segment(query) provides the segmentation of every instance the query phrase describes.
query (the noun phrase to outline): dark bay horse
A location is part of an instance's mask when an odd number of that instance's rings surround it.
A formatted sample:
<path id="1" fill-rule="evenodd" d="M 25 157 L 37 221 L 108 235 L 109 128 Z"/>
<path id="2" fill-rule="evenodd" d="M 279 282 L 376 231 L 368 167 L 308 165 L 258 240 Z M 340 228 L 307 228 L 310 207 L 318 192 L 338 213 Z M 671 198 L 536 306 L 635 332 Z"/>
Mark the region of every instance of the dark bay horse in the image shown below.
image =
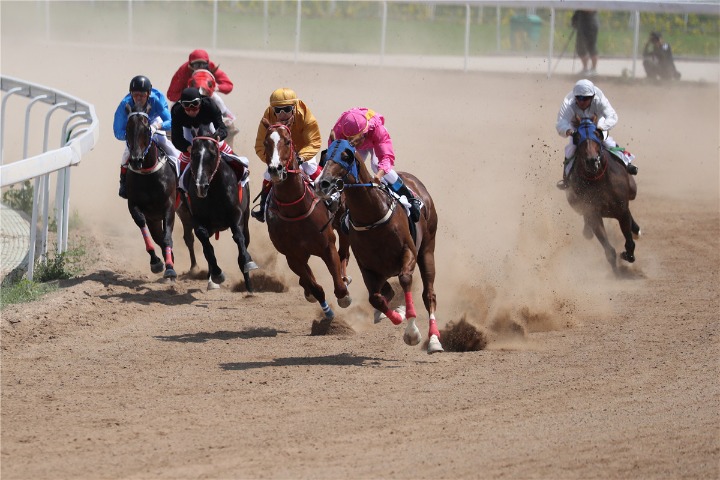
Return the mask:
<path id="1" fill-rule="evenodd" d="M 289 127 L 283 124 L 270 125 L 267 120 L 263 118 L 267 131 L 264 142 L 268 171 L 273 185 L 267 204 L 266 221 L 270 238 L 276 249 L 285 256 L 289 267 L 298 277 L 306 299 L 310 302 L 318 301 L 327 319 L 334 319 L 334 313 L 326 301 L 325 293 L 322 286 L 318 284 L 308 263 L 310 256 L 321 257 L 333 278 L 334 292 L 340 307 L 346 308 L 352 303 L 347 287 L 349 280 L 346 273 L 350 247 L 347 235 L 339 233 L 339 251 L 336 247 L 336 238 L 332 223 L 333 218 L 325 203 L 318 198 L 311 187 L 309 179 L 300 170 L 294 149 Z"/>
<path id="2" fill-rule="evenodd" d="M 250 196 L 248 183 L 242 189 L 238 189 L 238 180 L 233 169 L 222 159 L 218 141 L 207 128 L 201 127 L 194 138 L 192 143 L 190 163 L 184 177 L 186 194 L 184 198 L 191 214 L 195 234 L 203 246 L 203 253 L 208 263 L 209 275 L 209 288 L 224 282 L 225 276 L 218 263 L 209 237 L 229 228 L 239 251 L 238 262 L 248 293 L 253 291 L 249 272 L 258 268 L 247 250 L 250 239 L 248 223 Z"/>
<path id="3" fill-rule="evenodd" d="M 584 219 L 584 234 L 588 239 L 595 235 L 604 248 L 606 259 L 617 273 L 616 251 L 608 240 L 604 224 L 603 218 L 613 218 L 617 220 L 625 238 L 625 251 L 621 253 L 621 258 L 630 263 L 635 261 L 635 244 L 633 237 L 637 238 L 640 234 L 640 228 L 633 218 L 629 208 L 629 201 L 636 199 L 637 189 L 634 178 L 629 175 L 625 166 L 603 147 L 602 139 L 592 120 L 583 118 L 573 138 L 577 146 L 574 163 L 568 179 L 569 187 L 566 191 L 568 202 Z"/>
<path id="4" fill-rule="evenodd" d="M 128 104 L 127 108 L 128 118 L 126 126 L 126 141 L 130 155 L 128 163 L 127 185 L 128 208 L 136 225 L 141 229 L 146 249 L 150 256 L 150 264 L 152 273 L 160 273 L 163 269 L 163 260 L 155 254 L 153 241 L 160 246 L 164 259 L 165 279 L 175 280 L 177 276 L 174 266 L 174 260 L 172 235 L 176 210 L 175 205 L 177 178 L 175 167 L 153 139 L 148 116 L 149 105 L 143 108 L 138 106 L 131 108 Z M 191 261 L 195 263 L 192 245 L 192 232 L 186 227 L 185 241 L 191 254 Z M 190 236 L 190 244 L 187 238 L 188 232 Z"/>
<path id="5" fill-rule="evenodd" d="M 334 192 L 341 191 L 349 211 L 350 243 L 369 294 L 369 301 L 374 308 L 383 313 L 396 325 L 402 324 L 403 314 L 390 309 L 388 302 L 395 295 L 387 280 L 397 275 L 405 296 L 405 315 L 408 321 L 403 337 L 407 344 L 416 345 L 421 341 L 421 335 L 415 323 L 416 313 L 412 295 L 412 277 L 417 262 L 423 283 L 422 299 L 429 316 L 429 335 L 428 353 L 441 352 L 440 335 L 435 319 L 436 295 L 434 290 L 435 266 L 434 255 L 438 218 L 433 200 L 424 185 L 414 176 L 408 173 L 399 173 L 403 180 L 424 203 L 420 219 L 416 225 L 416 239 L 411 233 L 408 216 L 400 203 L 385 186 L 372 183 L 373 177 L 362 161 L 356 158 L 354 148 L 345 140 L 335 140 L 327 151 L 327 162 L 321 175 L 316 181 L 316 190 L 322 198 L 329 198 Z"/>

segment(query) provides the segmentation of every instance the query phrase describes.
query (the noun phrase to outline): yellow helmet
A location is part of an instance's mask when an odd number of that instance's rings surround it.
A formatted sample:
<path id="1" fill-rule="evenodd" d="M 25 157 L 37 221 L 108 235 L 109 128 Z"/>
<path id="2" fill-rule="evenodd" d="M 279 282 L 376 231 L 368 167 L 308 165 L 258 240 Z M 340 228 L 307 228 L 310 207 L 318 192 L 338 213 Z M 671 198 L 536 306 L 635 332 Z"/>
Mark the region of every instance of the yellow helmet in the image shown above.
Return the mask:
<path id="1" fill-rule="evenodd" d="M 288 88 L 279 88 L 272 93 L 270 97 L 270 106 L 296 105 L 297 101 L 297 95 L 292 89 Z"/>

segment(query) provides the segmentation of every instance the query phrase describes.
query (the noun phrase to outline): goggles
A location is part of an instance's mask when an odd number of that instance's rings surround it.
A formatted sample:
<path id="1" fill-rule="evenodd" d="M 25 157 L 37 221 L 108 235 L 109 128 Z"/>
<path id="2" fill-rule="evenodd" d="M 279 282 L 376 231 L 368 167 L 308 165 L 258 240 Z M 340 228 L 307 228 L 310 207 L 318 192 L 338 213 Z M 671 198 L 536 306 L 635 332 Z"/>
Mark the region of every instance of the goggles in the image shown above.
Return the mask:
<path id="1" fill-rule="evenodd" d="M 282 112 L 286 113 L 290 113 L 294 110 L 294 106 L 292 105 L 288 105 L 286 106 L 274 106 L 273 109 L 275 114 L 278 114 Z"/>
<path id="2" fill-rule="evenodd" d="M 595 97 L 594 96 L 594 95 L 592 96 L 575 96 L 576 101 L 585 101 L 590 100 Z"/>
<path id="3" fill-rule="evenodd" d="M 195 70 L 200 69 L 208 69 L 209 65 L 208 62 L 202 61 L 194 61 L 189 64 L 191 68 Z"/>
<path id="4" fill-rule="evenodd" d="M 184 100 L 180 101 L 180 105 L 181 104 L 183 108 L 199 108 L 201 102 L 201 98 L 196 98 L 192 100 Z"/>

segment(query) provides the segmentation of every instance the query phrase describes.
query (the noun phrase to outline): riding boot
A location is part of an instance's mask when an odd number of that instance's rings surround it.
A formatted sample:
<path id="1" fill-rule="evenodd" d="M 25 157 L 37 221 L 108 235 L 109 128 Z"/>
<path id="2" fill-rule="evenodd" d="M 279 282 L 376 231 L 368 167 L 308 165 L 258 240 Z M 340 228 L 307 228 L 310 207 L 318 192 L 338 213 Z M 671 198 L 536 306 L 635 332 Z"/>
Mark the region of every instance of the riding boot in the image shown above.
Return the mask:
<path id="1" fill-rule="evenodd" d="M 251 216 L 262 223 L 266 222 L 265 221 L 265 211 L 267 199 L 272 185 L 272 183 L 268 181 L 264 180 L 262 189 L 260 195 L 260 204 L 254 208 L 251 212 Z"/>
<path id="2" fill-rule="evenodd" d="M 638 171 L 638 167 L 630 163 L 628 163 L 626 167 L 627 171 L 630 175 L 637 175 Z"/>
<path id="3" fill-rule="evenodd" d="M 119 184 L 119 193 L 118 193 L 121 198 L 127 199 L 126 184 L 127 169 L 125 167 L 121 167 L 120 179 Z"/>
<path id="4" fill-rule="evenodd" d="M 557 182 L 556 187 L 561 190 L 566 190 L 569 186 L 568 182 L 567 181 L 567 176 L 565 173 L 565 166 L 563 169 L 563 178 L 561 181 Z"/>
<path id="5" fill-rule="evenodd" d="M 394 192 L 401 196 L 405 196 L 410 204 L 410 218 L 414 223 L 418 222 L 420 218 L 421 202 L 411 191 L 404 183 L 400 177 L 391 187 Z"/>

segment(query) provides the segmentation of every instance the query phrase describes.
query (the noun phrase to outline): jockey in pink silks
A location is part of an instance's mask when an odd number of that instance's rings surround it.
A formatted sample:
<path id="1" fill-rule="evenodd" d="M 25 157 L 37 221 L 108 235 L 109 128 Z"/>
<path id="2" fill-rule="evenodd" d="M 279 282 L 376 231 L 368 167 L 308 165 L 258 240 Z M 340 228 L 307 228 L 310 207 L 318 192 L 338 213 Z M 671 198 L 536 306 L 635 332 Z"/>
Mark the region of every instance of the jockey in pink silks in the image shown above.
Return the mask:
<path id="1" fill-rule="evenodd" d="M 355 147 L 359 154 L 359 158 L 365 159 L 367 155 L 371 155 L 371 167 L 377 181 L 383 181 L 399 196 L 405 196 L 410 204 L 410 217 L 413 222 L 419 221 L 422 203 L 404 183 L 394 169 L 395 155 L 390 135 L 384 126 L 384 117 L 380 114 L 366 108 L 357 107 L 344 112 L 334 126 L 329 139 L 328 146 L 334 139 L 345 139 Z"/>

